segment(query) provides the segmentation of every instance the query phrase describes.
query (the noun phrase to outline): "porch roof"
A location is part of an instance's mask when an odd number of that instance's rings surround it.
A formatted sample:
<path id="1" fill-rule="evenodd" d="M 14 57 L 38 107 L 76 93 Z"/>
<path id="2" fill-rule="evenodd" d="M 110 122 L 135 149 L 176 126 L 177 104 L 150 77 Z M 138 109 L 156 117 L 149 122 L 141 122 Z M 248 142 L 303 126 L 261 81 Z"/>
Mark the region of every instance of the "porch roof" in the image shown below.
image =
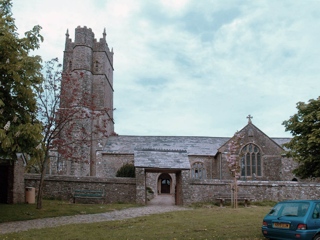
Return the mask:
<path id="1" fill-rule="evenodd" d="M 190 169 L 190 165 L 187 152 L 186 150 L 180 150 L 158 149 L 136 149 L 134 152 L 134 163 L 135 167 L 151 168 L 158 169 L 179 169 L 183 170 Z"/>

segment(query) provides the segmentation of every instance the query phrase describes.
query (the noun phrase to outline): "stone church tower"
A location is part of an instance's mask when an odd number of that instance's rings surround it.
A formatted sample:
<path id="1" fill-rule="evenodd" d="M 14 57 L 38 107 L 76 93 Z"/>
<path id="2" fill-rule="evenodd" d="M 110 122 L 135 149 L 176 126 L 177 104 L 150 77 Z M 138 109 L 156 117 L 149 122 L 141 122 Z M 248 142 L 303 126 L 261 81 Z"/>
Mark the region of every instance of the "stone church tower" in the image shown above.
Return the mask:
<path id="1" fill-rule="evenodd" d="M 66 76 L 71 77 L 76 80 L 80 90 L 79 98 L 86 98 L 88 103 L 94 111 L 94 117 L 77 120 L 77 124 L 82 127 L 85 127 L 87 132 L 91 135 L 88 142 L 75 144 L 73 151 L 77 153 L 81 152 L 81 156 L 85 156 L 83 160 L 75 161 L 63 159 L 63 174 L 79 176 L 96 176 L 96 163 L 95 159 L 96 151 L 99 147 L 104 145 L 107 135 L 112 135 L 114 132 L 113 109 L 113 70 L 113 50 L 110 50 L 106 41 L 106 34 L 105 29 L 102 37 L 98 42 L 95 38 L 91 28 L 83 27 L 78 26 L 75 30 L 75 37 L 74 41 L 70 40 L 68 31 L 67 30 L 63 63 L 63 73 L 64 79 L 62 83 L 61 102 L 62 107 L 70 105 L 62 100 L 69 98 L 64 98 L 63 94 L 70 94 L 70 91 L 63 91 L 63 87 L 66 86 Z M 103 128 L 98 130 L 93 128 L 98 125 L 104 123 Z M 84 110 L 89 107 L 82 104 Z M 85 96 L 83 92 L 87 92 Z"/>

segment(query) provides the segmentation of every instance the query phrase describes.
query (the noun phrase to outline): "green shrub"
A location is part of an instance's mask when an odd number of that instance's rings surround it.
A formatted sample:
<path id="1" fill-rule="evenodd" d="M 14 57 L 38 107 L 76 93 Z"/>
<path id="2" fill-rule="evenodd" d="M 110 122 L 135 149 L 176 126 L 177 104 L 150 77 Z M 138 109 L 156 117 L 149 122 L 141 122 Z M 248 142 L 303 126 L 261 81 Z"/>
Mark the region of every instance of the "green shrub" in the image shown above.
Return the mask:
<path id="1" fill-rule="evenodd" d="M 116 177 L 126 177 L 135 178 L 135 168 L 133 164 L 128 163 L 124 164 L 118 171 L 117 170 Z"/>
<path id="2" fill-rule="evenodd" d="M 148 193 L 153 194 L 154 193 L 152 189 L 149 187 L 146 188 L 146 189 Z"/>

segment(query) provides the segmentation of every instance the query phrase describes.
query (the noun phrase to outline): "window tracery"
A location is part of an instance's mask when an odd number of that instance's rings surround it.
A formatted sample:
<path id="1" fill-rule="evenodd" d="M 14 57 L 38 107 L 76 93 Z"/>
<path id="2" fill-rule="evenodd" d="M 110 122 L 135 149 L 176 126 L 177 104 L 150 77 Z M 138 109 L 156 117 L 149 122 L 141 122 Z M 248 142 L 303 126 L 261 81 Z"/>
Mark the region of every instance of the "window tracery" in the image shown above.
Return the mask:
<path id="1" fill-rule="evenodd" d="M 203 163 L 201 162 L 197 162 L 193 164 L 191 168 L 191 175 L 193 179 L 206 179 L 206 171 Z"/>
<path id="2" fill-rule="evenodd" d="M 241 176 L 244 177 L 251 176 L 253 177 L 258 176 L 262 176 L 262 164 L 260 148 L 254 144 L 250 143 L 243 147 L 241 151 L 241 156 L 242 154 L 240 166 L 241 168 Z"/>

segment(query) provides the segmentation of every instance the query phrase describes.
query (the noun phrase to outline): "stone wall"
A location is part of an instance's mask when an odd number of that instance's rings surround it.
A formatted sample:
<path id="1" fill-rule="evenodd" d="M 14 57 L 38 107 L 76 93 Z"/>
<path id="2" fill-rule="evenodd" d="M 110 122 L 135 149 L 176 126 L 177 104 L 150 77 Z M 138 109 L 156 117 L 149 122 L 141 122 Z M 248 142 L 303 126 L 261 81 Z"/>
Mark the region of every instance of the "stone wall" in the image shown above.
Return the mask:
<path id="1" fill-rule="evenodd" d="M 295 170 L 298 166 L 298 162 L 294 161 L 292 158 L 282 157 L 281 160 L 281 165 L 280 172 L 279 174 L 282 181 L 293 181 L 291 180 L 296 179 L 298 180 L 298 176 L 297 178 L 292 172 L 294 168 Z"/>
<path id="2" fill-rule="evenodd" d="M 97 152 L 97 169 L 96 171 L 97 177 L 103 177 L 112 178 L 116 177 L 117 172 L 123 165 L 128 164 L 133 164 L 134 162 L 134 156 L 131 154 L 101 154 L 101 152 Z"/>
<path id="3" fill-rule="evenodd" d="M 25 177 L 23 177 L 25 169 L 24 163 L 21 159 L 14 161 L 13 176 L 13 186 L 12 193 L 13 191 L 12 198 L 13 196 L 12 203 L 23 203 L 25 200 L 24 178 Z"/>
<path id="4" fill-rule="evenodd" d="M 239 181 L 239 188 L 238 190 L 239 194 L 244 194 L 248 195 L 252 197 L 257 201 L 263 201 L 268 200 L 275 201 L 279 201 L 287 199 L 320 199 L 320 184 L 311 182 L 307 183 L 307 182 L 278 181 Z M 231 181 L 207 180 L 200 181 L 194 180 L 190 180 L 190 184 L 188 186 L 188 190 L 184 192 L 184 204 L 189 204 L 195 202 L 206 202 L 215 201 L 216 197 L 220 195 L 231 194 L 231 186 L 230 188 Z"/>
<path id="5" fill-rule="evenodd" d="M 146 176 L 145 169 L 143 168 L 137 168 L 135 169 L 136 177 L 136 203 L 140 204 L 144 204 L 147 202 L 146 189 Z"/>
<path id="6" fill-rule="evenodd" d="M 45 180 L 44 195 L 45 198 L 62 199 L 62 200 L 73 201 L 73 193 L 75 189 L 83 189 L 100 190 L 104 190 L 106 194 L 104 201 L 106 203 L 118 203 L 116 202 L 135 203 L 136 201 L 136 179 L 132 178 L 108 178 L 86 177 L 60 176 L 46 176 Z M 36 174 L 25 174 L 25 186 L 38 188 L 40 176 Z"/>
<path id="7" fill-rule="evenodd" d="M 102 189 L 106 192 L 105 203 L 127 202 L 134 203 L 139 203 L 143 204 L 147 202 L 145 190 L 146 186 L 146 182 L 145 170 L 137 167 L 136 172 L 138 179 L 126 178 L 108 178 L 86 177 L 60 176 L 47 176 L 45 180 L 44 197 L 72 201 L 72 194 L 75 189 Z M 320 199 L 320 183 L 310 182 L 275 181 L 239 181 L 239 194 L 245 194 L 250 196 L 257 201 L 271 200 L 272 201 L 279 201 L 287 199 Z M 176 184 L 177 196 L 178 204 L 186 205 L 197 202 L 211 202 L 216 200 L 219 195 L 231 194 L 230 180 L 221 181 L 212 179 L 202 180 L 198 180 L 190 179 L 189 171 L 183 171 L 177 175 Z M 25 187 L 38 187 L 40 176 L 35 174 L 25 174 Z"/>

